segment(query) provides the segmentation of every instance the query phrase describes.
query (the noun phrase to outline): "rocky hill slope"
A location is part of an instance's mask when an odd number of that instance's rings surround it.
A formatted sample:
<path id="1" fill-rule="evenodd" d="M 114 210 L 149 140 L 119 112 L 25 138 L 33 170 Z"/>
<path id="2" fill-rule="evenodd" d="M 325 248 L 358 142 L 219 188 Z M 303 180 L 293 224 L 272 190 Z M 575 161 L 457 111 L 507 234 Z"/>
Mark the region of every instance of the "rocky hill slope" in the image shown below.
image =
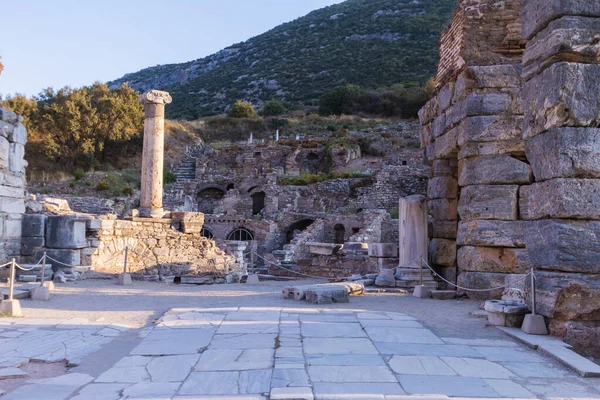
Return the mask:
<path id="1" fill-rule="evenodd" d="M 279 26 L 263 34 L 227 48 L 213 55 L 186 63 L 157 66 L 132 73 L 109 83 L 113 87 L 126 82 L 139 91 L 150 89 L 164 89 L 172 92 L 174 101 L 168 108 L 169 118 L 191 119 L 222 113 L 235 99 L 243 99 L 259 105 L 266 100 L 274 97 L 293 103 L 310 103 L 328 89 L 347 83 L 355 84 L 368 88 L 380 88 L 398 84 L 422 83 L 435 73 L 439 34 L 453 11 L 457 0 L 349 0 L 342 3 L 314 11 L 294 21 Z"/>

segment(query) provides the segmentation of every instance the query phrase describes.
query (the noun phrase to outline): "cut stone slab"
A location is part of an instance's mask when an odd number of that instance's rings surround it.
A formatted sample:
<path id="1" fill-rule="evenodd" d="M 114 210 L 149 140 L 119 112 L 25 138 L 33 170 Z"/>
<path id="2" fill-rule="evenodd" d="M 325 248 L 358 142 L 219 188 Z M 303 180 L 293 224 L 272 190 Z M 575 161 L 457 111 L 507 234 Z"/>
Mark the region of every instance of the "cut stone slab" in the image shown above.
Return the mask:
<path id="1" fill-rule="evenodd" d="M 8 367 L 10 368 L 0 368 L 0 380 L 16 378 L 19 378 L 28 376 L 28 374 L 20 369 L 18 368 L 12 367 Z"/>
<path id="2" fill-rule="evenodd" d="M 527 187 L 522 188 L 520 197 L 527 202 L 521 205 L 523 207 L 521 213 L 524 219 L 533 219 L 533 220 L 554 218 L 567 219 L 591 219 L 596 220 L 600 219 L 600 199 L 595 195 L 600 189 L 600 180 L 596 179 L 567 179 L 559 178 L 533 184 Z"/>
<path id="3" fill-rule="evenodd" d="M 499 395 L 481 378 L 454 376 L 430 376 L 408 375 L 399 375 L 398 380 L 407 393 L 413 395 L 428 395 L 437 394 L 458 397 L 483 397 L 494 398 Z"/>
<path id="4" fill-rule="evenodd" d="M 469 358 L 449 357 L 441 357 L 442 360 L 451 368 L 459 374 L 463 376 L 484 378 L 507 379 L 513 377 L 514 374 L 500 365 L 487 360 Z"/>
<path id="5" fill-rule="evenodd" d="M 389 364 L 395 374 L 412 375 L 426 375 L 449 376 L 457 375 L 457 373 L 438 357 L 428 356 L 394 356 L 389 360 Z"/>
<path id="6" fill-rule="evenodd" d="M 121 395 L 122 390 L 131 385 L 125 384 L 91 384 L 86 386 L 79 391 L 79 394 L 72 398 L 72 400 L 92 400 L 96 399 L 109 400 L 120 400 L 122 396 Z"/>
<path id="7" fill-rule="evenodd" d="M 238 383 L 238 389 L 240 394 L 259 394 L 268 393 L 271 387 L 271 379 L 273 372 L 270 368 L 266 370 L 241 371 Z"/>
<path id="8" fill-rule="evenodd" d="M 238 388 L 237 381 L 240 373 L 236 371 L 224 371 L 222 372 L 192 372 L 182 385 L 178 392 L 181 395 L 233 395 L 238 394 Z"/>
<path id="9" fill-rule="evenodd" d="M 536 396 L 520 385 L 510 380 L 506 379 L 484 379 L 484 382 L 497 392 L 500 396 L 504 397 L 515 398 L 536 398 Z"/>
<path id="10" fill-rule="evenodd" d="M 156 357 L 145 366 L 150 375 L 152 382 L 183 382 L 199 359 L 200 355 L 179 355 L 175 356 Z"/>
<path id="11" fill-rule="evenodd" d="M 306 361 L 307 365 L 318 365 L 349 366 L 385 366 L 384 360 L 378 355 L 356 355 L 332 354 L 334 355 L 326 354 L 306 354 Z"/>
<path id="12" fill-rule="evenodd" d="M 150 382 L 141 382 L 124 389 L 123 392 L 123 397 L 131 399 L 170 399 L 177 391 L 180 385 L 179 383 L 168 383 L 162 382 L 158 383 Z"/>
<path id="13" fill-rule="evenodd" d="M 137 347 L 132 350 L 131 355 L 144 355 L 148 356 L 152 355 L 156 356 L 167 355 L 198 354 L 200 350 L 208 346 L 215 330 L 200 329 L 158 330 L 154 330 L 146 337 L 142 341 Z"/>
<path id="14" fill-rule="evenodd" d="M 529 184 L 533 181 L 533 173 L 529 165 L 508 155 L 489 155 L 460 160 L 458 165 L 459 171 L 459 177 L 458 182 L 461 187 L 475 185 Z"/>
<path id="15" fill-rule="evenodd" d="M 462 189 L 461 196 L 458 206 L 458 212 L 463 220 L 508 220 L 510 221 L 517 220 L 518 212 L 518 196 L 519 186 L 515 185 L 476 185 L 466 187 Z"/>
<path id="16" fill-rule="evenodd" d="M 528 223 L 527 221 L 509 221 L 487 220 L 473 220 L 466 222 L 460 222 L 458 225 L 458 233 L 456 243 L 460 246 L 502 247 L 506 247 L 525 248 L 525 229 Z"/>
<path id="17" fill-rule="evenodd" d="M 209 346 L 210 349 L 274 349 L 276 334 L 226 334 L 224 335 L 215 335 Z"/>
<path id="18" fill-rule="evenodd" d="M 549 363 L 535 363 L 513 362 L 502 362 L 502 365 L 519 377 L 524 378 L 563 378 L 568 376 L 569 372 L 562 368 L 556 367 Z"/>
<path id="19" fill-rule="evenodd" d="M 275 350 L 272 348 L 270 349 L 249 349 L 245 350 L 239 349 L 209 349 L 204 351 L 200 358 L 200 360 L 194 369 L 197 371 L 229 371 L 236 370 L 240 371 L 247 370 L 259 370 L 272 368 L 273 364 L 273 359 Z"/>
<path id="20" fill-rule="evenodd" d="M 431 293 L 432 298 L 438 300 L 450 300 L 456 298 L 457 294 L 458 293 L 454 290 L 432 290 Z"/>
<path id="21" fill-rule="evenodd" d="M 371 339 L 375 342 L 380 343 L 385 342 L 419 344 L 444 344 L 444 342 L 427 329 L 401 328 L 379 327 L 365 327 L 365 330 Z"/>
<path id="22" fill-rule="evenodd" d="M 270 400 L 314 400 L 314 396 L 311 387 L 292 387 L 290 388 L 273 388 L 270 393 Z"/>
<path id="23" fill-rule="evenodd" d="M 600 4 L 594 1 L 584 0 L 531 0 L 524 3 L 522 12 L 523 18 L 522 25 L 523 29 L 522 34 L 525 39 L 531 39 L 544 28 L 553 20 L 566 15 L 576 15 L 590 17 L 600 17 Z"/>
<path id="24" fill-rule="evenodd" d="M 308 375 L 305 369 L 275 369 L 272 376 L 271 381 L 271 387 L 305 387 L 310 386 Z"/>
<path id="25" fill-rule="evenodd" d="M 381 354 L 390 355 L 423 356 L 442 356 L 459 357 L 484 358 L 481 354 L 477 352 L 470 347 L 465 345 L 439 345 L 417 344 L 404 344 L 400 346 L 396 343 L 386 342 L 376 342 L 375 345 Z"/>
<path id="26" fill-rule="evenodd" d="M 397 382 L 396 378 L 387 367 L 367 366 L 308 366 L 307 369 L 312 382 L 335 382 L 339 383 L 348 382 L 364 382 L 368 383 L 387 382 Z"/>
<path id="27" fill-rule="evenodd" d="M 352 355 L 357 354 L 379 354 L 371 341 L 366 338 L 307 338 L 303 340 L 304 346 L 304 350 L 306 354 L 348 354 Z"/>
<path id="28" fill-rule="evenodd" d="M 354 338 L 367 337 L 366 333 L 362 330 L 360 323 L 333 323 L 311 322 L 303 322 L 301 329 L 302 336 L 307 337 L 329 337 Z"/>
<path id="29" fill-rule="evenodd" d="M 383 399 L 387 395 L 404 395 L 405 393 L 398 383 L 322 383 L 318 382 L 314 384 L 314 390 L 316 399 L 338 400 L 357 399 L 363 400 L 378 399 Z"/>

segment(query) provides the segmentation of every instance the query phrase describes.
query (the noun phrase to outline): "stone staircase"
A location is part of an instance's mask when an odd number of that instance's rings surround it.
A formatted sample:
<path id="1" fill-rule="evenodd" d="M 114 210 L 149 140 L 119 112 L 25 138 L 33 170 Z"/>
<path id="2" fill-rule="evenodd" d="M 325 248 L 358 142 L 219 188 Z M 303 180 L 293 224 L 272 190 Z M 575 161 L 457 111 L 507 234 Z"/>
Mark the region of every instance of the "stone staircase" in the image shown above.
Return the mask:
<path id="1" fill-rule="evenodd" d="M 188 182 L 196 180 L 196 162 L 199 157 L 206 152 L 206 147 L 203 145 L 197 145 L 186 149 L 186 154 L 184 159 L 174 167 L 172 171 L 177 178 L 177 183 Z"/>

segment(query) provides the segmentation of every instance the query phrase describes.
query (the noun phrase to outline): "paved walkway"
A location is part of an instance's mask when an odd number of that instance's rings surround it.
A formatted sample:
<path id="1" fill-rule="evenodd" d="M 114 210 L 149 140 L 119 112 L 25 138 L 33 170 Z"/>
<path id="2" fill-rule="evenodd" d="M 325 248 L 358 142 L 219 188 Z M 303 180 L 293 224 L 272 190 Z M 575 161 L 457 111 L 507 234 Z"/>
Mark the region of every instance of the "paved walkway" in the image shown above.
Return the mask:
<path id="1" fill-rule="evenodd" d="M 548 358 L 508 339 L 464 339 L 439 337 L 414 318 L 401 313 L 305 308 L 299 303 L 290 303 L 290 307 L 249 307 L 174 309 L 165 314 L 153 328 L 136 331 L 140 337 L 131 351 L 98 376 L 75 372 L 33 382 L 3 396 L 8 400 L 48 400 L 193 399 L 250 400 L 303 399 L 393 400 L 413 398 L 417 395 L 427 395 L 431 398 L 460 397 L 495 398 L 600 398 L 600 379 L 582 379 Z M 13 361 L 20 357 L 39 357 L 37 346 L 50 362 L 55 356 L 56 342 L 68 343 L 64 332 L 70 333 L 78 345 L 65 348 L 76 357 L 83 357 L 120 334 L 120 326 L 85 326 L 83 321 L 28 329 L 24 324 L 11 322 L 3 331 L 6 338 L 0 348 Z M 44 347 L 43 340 L 55 344 Z M 12 338 L 10 332 L 21 332 Z"/>

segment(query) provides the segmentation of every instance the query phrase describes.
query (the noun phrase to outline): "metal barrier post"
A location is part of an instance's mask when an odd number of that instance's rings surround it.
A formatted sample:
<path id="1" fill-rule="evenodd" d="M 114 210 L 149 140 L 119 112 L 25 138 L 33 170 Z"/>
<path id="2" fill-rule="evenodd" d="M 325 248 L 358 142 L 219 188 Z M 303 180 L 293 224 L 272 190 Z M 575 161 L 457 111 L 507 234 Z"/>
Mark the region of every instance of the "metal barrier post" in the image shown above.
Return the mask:
<path id="1" fill-rule="evenodd" d="M 534 269 L 532 266 L 531 271 L 531 281 L 532 301 L 532 314 L 536 315 L 536 295 L 535 280 Z"/>
<path id="2" fill-rule="evenodd" d="M 128 246 L 126 246 L 125 249 L 124 266 L 124 268 L 123 273 L 126 274 L 127 272 L 128 253 Z"/>
<path id="3" fill-rule="evenodd" d="M 44 252 L 42 260 L 41 278 L 41 282 L 40 286 L 44 286 L 45 273 L 46 263 L 46 258 L 47 254 L 48 253 Z"/>
<path id="4" fill-rule="evenodd" d="M 13 300 L 14 290 L 15 270 L 15 266 L 16 262 L 14 257 L 11 261 L 10 271 L 9 290 L 9 295 L 8 300 L 11 301 Z"/>
<path id="5" fill-rule="evenodd" d="M 422 287 L 423 283 L 423 261 L 424 260 L 420 259 L 420 284 Z"/>
<path id="6" fill-rule="evenodd" d="M 549 333 L 546 325 L 544 317 L 536 314 L 536 298 L 535 279 L 534 268 L 531 268 L 531 289 L 532 313 L 525 316 L 523 324 L 521 328 L 522 331 L 528 334 L 539 335 L 546 335 Z"/>

